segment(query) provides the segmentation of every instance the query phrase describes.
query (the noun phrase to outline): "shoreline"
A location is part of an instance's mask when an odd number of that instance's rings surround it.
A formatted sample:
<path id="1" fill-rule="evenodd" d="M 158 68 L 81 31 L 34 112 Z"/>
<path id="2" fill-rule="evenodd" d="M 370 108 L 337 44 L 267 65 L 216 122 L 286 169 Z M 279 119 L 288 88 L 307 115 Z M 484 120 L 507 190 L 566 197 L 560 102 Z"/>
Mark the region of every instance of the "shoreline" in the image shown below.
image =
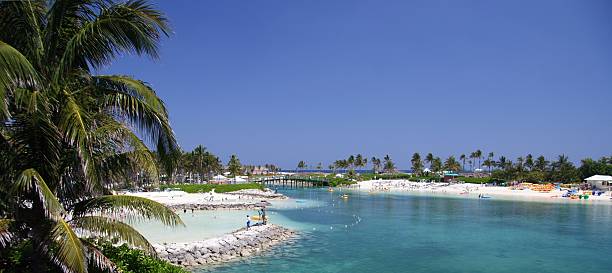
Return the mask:
<path id="1" fill-rule="evenodd" d="M 287 196 L 269 191 L 257 190 L 239 190 L 239 191 L 224 193 L 216 193 L 213 191 L 205 193 L 189 193 L 182 191 L 143 192 L 131 193 L 125 193 L 128 195 L 142 197 L 158 202 L 174 210 L 222 210 L 226 209 L 233 210 L 254 210 L 264 208 L 271 204 L 266 200 L 285 200 L 289 199 Z"/>
<path id="2" fill-rule="evenodd" d="M 189 268 L 209 265 L 227 262 L 240 258 L 256 255 L 282 243 L 284 243 L 297 236 L 296 232 L 278 225 L 272 224 L 253 226 L 248 230 L 243 228 L 222 236 L 205 240 L 185 243 L 175 243 L 153 244 L 154 247 L 159 257 L 173 264 Z"/>
<path id="3" fill-rule="evenodd" d="M 488 197 L 493 197 L 497 200 L 531 201 L 546 202 L 575 203 L 608 204 L 612 205 L 612 201 L 609 191 L 599 196 L 589 196 L 588 200 L 580 199 L 573 199 L 561 197 L 566 190 L 553 190 L 549 192 L 543 192 L 533 191 L 529 189 L 518 190 L 514 190 L 507 187 L 497 186 L 485 186 L 477 184 L 461 183 L 463 184 L 453 184 L 438 182 L 417 182 L 406 180 L 370 180 L 358 182 L 357 186 L 351 188 L 359 191 L 373 193 L 380 193 L 384 192 L 399 193 L 403 192 L 444 195 L 453 197 L 472 198 L 479 198 L 480 194 Z"/>

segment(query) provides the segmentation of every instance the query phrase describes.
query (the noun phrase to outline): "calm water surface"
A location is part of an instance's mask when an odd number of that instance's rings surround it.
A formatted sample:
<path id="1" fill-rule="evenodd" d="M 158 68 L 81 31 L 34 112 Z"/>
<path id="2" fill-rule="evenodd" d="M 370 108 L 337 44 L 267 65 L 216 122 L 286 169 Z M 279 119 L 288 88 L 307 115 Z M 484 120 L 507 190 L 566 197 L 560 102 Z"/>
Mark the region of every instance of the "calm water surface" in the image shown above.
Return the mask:
<path id="1" fill-rule="evenodd" d="M 272 210 L 272 222 L 276 219 L 283 224 L 300 230 L 301 236 L 289 245 L 282 245 L 262 255 L 211 268 L 200 269 L 194 272 L 428 272 L 612 272 L 612 264 L 609 257 L 612 253 L 612 206 L 587 203 L 546 203 L 507 201 L 491 199 L 485 200 L 431 196 L 388 194 L 373 194 L 353 192 L 348 200 L 339 199 L 339 192 L 330 193 L 323 190 L 295 190 L 284 192 L 290 196 L 304 200 Z"/>

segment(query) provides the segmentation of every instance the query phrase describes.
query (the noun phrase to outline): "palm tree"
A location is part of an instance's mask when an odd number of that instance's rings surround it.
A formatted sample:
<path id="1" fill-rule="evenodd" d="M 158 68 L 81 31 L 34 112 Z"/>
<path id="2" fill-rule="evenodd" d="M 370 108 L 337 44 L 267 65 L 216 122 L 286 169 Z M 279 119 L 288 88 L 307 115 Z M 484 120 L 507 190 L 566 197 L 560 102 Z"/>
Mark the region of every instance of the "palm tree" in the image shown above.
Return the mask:
<path id="1" fill-rule="evenodd" d="M 198 145 L 192 152 L 193 159 L 195 164 L 196 170 L 198 174 L 198 182 L 201 182 L 204 175 L 205 155 L 207 152 L 205 147 L 201 145 Z"/>
<path id="2" fill-rule="evenodd" d="M 541 155 L 537 158 L 535 163 L 534 166 L 536 169 L 542 172 L 544 172 L 547 170 L 549 163 L 545 158 L 545 157 Z"/>
<path id="3" fill-rule="evenodd" d="M 533 156 L 530 154 L 528 154 L 525 159 L 524 167 L 525 166 L 529 171 L 533 171 L 532 170 L 534 166 Z"/>
<path id="4" fill-rule="evenodd" d="M 444 169 L 447 170 L 455 172 L 457 172 L 459 171 L 461 167 L 459 163 L 454 156 L 451 156 L 447 158 L 444 163 Z"/>
<path id="5" fill-rule="evenodd" d="M 482 155 L 482 151 L 478 149 L 474 153 L 475 156 L 478 160 L 478 167 L 480 170 L 481 166 L 481 161 Z"/>
<path id="6" fill-rule="evenodd" d="M 461 154 L 460 157 L 459 157 L 462 162 L 462 171 L 466 172 L 465 171 L 465 166 L 466 156 L 465 154 Z"/>
<path id="7" fill-rule="evenodd" d="M 378 173 L 381 169 L 381 160 L 379 158 L 373 157 L 372 157 L 370 161 L 371 161 L 372 165 L 372 170 L 374 174 Z"/>
<path id="8" fill-rule="evenodd" d="M 498 165 L 500 169 L 506 170 L 508 165 L 508 162 L 505 156 L 500 156 L 498 161 Z"/>
<path id="9" fill-rule="evenodd" d="M 359 169 L 361 169 L 361 166 L 362 168 L 364 164 L 363 157 L 361 154 L 357 154 L 355 157 L 355 163 L 354 161 L 355 166 Z"/>
<path id="10" fill-rule="evenodd" d="M 392 173 L 396 171 L 395 166 L 389 155 L 386 155 L 384 158 L 384 172 L 387 173 Z"/>
<path id="11" fill-rule="evenodd" d="M 431 165 L 434 159 L 434 157 L 432 153 L 428 153 L 426 156 L 425 161 L 426 162 L 429 164 L 430 170 L 432 167 Z"/>
<path id="12" fill-rule="evenodd" d="M 347 168 L 352 169 L 354 168 L 355 164 L 355 156 L 351 155 L 350 155 L 346 161 L 347 165 Z"/>
<path id="13" fill-rule="evenodd" d="M 435 157 L 432 161 L 431 166 L 431 170 L 432 172 L 437 174 L 438 173 L 441 171 L 442 171 L 442 162 L 440 158 L 439 157 Z"/>
<path id="14" fill-rule="evenodd" d="M 173 174 L 180 152 L 163 102 L 148 84 L 128 76 L 118 75 L 98 75 L 93 72 L 110 64 L 116 56 L 133 53 L 157 58 L 159 39 L 169 32 L 166 17 L 145 1 L 116 2 L 112 1 L 1 1 L 0 6 L 0 143 L 0 231 L 1 245 L 7 245 L 15 241 L 30 240 L 34 248 L 36 272 L 46 271 L 46 267 L 53 266 L 65 272 L 87 273 L 90 266 L 104 270 L 115 267 L 87 238 L 117 239 L 153 253 L 152 247 L 136 230 L 114 217 L 121 210 L 134 217 L 158 219 L 169 225 L 183 224 L 178 216 L 161 204 L 140 197 L 109 195 L 113 185 L 136 173 L 145 175 L 156 183 L 158 176 L 157 159 L 161 162 L 166 174 Z M 155 147 L 155 153 L 148 148 Z"/>
<path id="15" fill-rule="evenodd" d="M 299 161 L 297 166 L 297 170 L 300 171 L 300 170 L 304 170 L 307 166 L 305 162 L 306 161 Z"/>
<path id="16" fill-rule="evenodd" d="M 238 157 L 234 154 L 230 156 L 230 158 L 227 165 L 228 165 L 228 170 L 232 176 L 236 176 L 241 175 L 242 171 L 242 165 Z"/>
<path id="17" fill-rule="evenodd" d="M 423 170 L 423 164 L 421 160 L 421 157 L 419 153 L 414 153 L 411 160 L 412 167 L 412 171 L 416 174 L 420 176 Z"/>

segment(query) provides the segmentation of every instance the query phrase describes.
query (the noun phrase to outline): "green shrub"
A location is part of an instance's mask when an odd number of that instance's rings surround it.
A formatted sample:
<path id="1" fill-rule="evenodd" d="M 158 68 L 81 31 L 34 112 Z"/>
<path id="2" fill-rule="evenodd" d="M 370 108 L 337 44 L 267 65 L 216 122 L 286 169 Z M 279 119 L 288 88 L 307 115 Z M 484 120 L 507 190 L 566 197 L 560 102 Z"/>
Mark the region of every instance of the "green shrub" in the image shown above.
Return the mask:
<path id="1" fill-rule="evenodd" d="M 99 243 L 99 248 L 105 256 L 113 262 L 122 273 L 190 273 L 180 267 L 171 264 L 158 258 L 147 255 L 141 250 L 129 248 L 126 244 L 119 246 L 114 246 L 109 243 Z M 49 263 L 43 258 L 37 255 L 33 248 L 31 241 L 25 240 L 0 250 L 0 273 L 62 273 L 62 270 Z M 109 273 L 107 272 L 102 272 L 97 269 L 89 267 L 89 272 L 94 273 Z"/>
<path id="2" fill-rule="evenodd" d="M 100 244 L 100 248 L 105 256 L 115 263 L 122 273 L 189 273 L 185 269 L 171 264 L 158 258 L 147 255 L 141 250 L 131 248 L 124 244 L 120 246 L 114 246 L 109 243 Z"/>

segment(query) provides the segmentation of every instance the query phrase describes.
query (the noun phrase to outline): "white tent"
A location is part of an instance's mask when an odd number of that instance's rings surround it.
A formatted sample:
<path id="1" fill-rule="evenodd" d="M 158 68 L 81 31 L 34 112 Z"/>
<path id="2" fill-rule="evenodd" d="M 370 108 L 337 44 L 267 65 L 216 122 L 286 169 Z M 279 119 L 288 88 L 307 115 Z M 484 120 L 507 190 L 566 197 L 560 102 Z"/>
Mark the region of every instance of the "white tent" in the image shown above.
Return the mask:
<path id="1" fill-rule="evenodd" d="M 595 175 L 585 179 L 585 181 L 595 188 L 599 189 L 604 190 L 604 189 L 609 191 L 612 190 L 612 176 L 604 175 Z"/>
<path id="2" fill-rule="evenodd" d="M 234 177 L 236 178 L 232 178 L 232 183 L 238 184 L 242 183 L 246 183 L 247 181 L 247 180 L 241 177 Z"/>
<path id="3" fill-rule="evenodd" d="M 217 175 L 213 177 L 213 180 L 216 181 L 223 181 L 227 179 L 228 178 L 222 175 Z"/>

